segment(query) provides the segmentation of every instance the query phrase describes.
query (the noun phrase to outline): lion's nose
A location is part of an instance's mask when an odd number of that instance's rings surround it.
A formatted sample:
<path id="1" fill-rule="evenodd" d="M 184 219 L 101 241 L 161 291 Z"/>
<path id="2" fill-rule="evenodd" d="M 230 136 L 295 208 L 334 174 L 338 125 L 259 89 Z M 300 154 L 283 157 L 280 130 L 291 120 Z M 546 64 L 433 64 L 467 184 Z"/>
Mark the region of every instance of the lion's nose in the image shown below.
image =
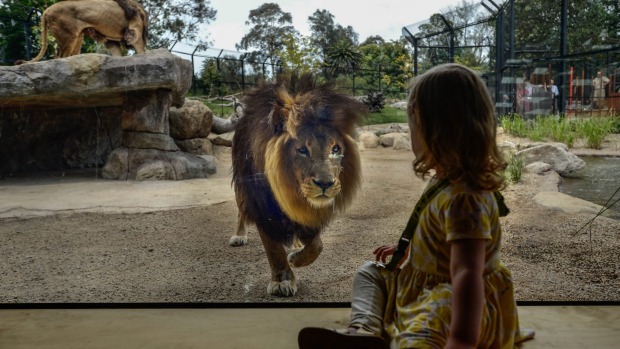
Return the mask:
<path id="1" fill-rule="evenodd" d="M 323 180 L 319 180 L 313 179 L 313 182 L 324 191 L 330 187 L 334 184 L 334 180 L 329 180 L 327 181 Z"/>

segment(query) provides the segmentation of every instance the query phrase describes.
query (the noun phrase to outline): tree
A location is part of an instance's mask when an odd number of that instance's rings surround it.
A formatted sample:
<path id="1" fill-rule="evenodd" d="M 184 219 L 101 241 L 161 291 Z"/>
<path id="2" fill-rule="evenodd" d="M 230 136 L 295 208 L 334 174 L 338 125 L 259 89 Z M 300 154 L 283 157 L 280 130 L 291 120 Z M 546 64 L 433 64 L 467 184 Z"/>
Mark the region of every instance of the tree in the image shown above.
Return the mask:
<path id="1" fill-rule="evenodd" d="M 149 31 L 148 44 L 149 48 L 169 47 L 175 41 L 192 41 L 200 47 L 204 47 L 211 43 L 198 37 L 201 24 L 208 24 L 216 18 L 217 11 L 210 6 L 210 0 L 137 0 L 142 4 L 149 14 Z"/>
<path id="2" fill-rule="evenodd" d="M 216 61 L 212 59 L 205 59 L 203 62 L 202 68 L 200 73 L 200 77 L 203 83 L 203 94 L 208 96 L 212 96 L 223 95 L 224 91 L 222 87 L 222 78 L 220 72 L 218 71 Z"/>
<path id="3" fill-rule="evenodd" d="M 330 47 L 327 53 L 327 65 L 333 74 L 344 73 L 344 74 L 349 73 L 358 68 L 362 61 L 362 55 L 352 43 L 345 40 L 342 40 Z"/>
<path id="4" fill-rule="evenodd" d="M 369 37 L 359 49 L 363 57 L 361 68 L 373 73 L 365 78 L 370 88 L 398 92 L 404 91 L 409 81 L 413 75 L 413 67 L 412 55 L 404 38 L 397 41 L 386 42 L 380 37 Z"/>
<path id="5" fill-rule="evenodd" d="M 249 32 L 241 39 L 240 43 L 236 45 L 236 49 L 249 50 L 252 48 L 256 49 L 254 52 L 258 59 L 268 60 L 273 64 L 279 56 L 285 45 L 284 40 L 289 35 L 295 35 L 298 33 L 292 25 L 292 17 L 290 13 L 282 11 L 279 5 L 274 3 L 266 3 L 250 11 L 246 25 L 252 25 Z"/>
<path id="6" fill-rule="evenodd" d="M 38 27 L 38 20 L 41 13 L 41 9 L 50 5 L 56 1 L 34 0 L 4 0 L 0 6 L 0 60 L 12 64 L 15 60 L 28 58 L 27 50 L 31 50 L 31 56 L 37 52 L 32 52 L 33 46 L 32 42 L 36 42 L 36 37 L 32 27 Z"/>
<path id="7" fill-rule="evenodd" d="M 350 25 L 346 28 L 334 22 L 334 17 L 328 10 L 317 10 L 307 19 L 310 24 L 310 29 L 312 33 L 311 38 L 313 44 L 319 47 L 324 60 L 329 50 L 335 45 L 340 42 L 346 42 L 352 45 L 357 45 L 359 36 Z"/>
<path id="8" fill-rule="evenodd" d="M 289 34 L 283 39 L 284 47 L 280 55 L 280 59 L 284 65 L 288 66 L 296 70 L 300 73 L 307 72 L 312 72 L 318 70 L 321 66 L 321 62 L 319 59 L 319 49 L 312 42 L 311 38 L 299 35 Z"/>

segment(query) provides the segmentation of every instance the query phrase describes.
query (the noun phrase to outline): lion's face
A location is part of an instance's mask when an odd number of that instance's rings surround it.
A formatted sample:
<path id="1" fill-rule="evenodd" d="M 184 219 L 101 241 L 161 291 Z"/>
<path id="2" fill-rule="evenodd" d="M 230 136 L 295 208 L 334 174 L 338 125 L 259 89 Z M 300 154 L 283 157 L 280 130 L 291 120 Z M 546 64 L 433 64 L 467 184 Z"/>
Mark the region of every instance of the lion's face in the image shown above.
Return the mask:
<path id="1" fill-rule="evenodd" d="M 343 210 L 351 200 L 359 185 L 360 179 L 360 169 L 359 154 L 354 140 L 349 136 L 344 135 L 336 129 L 326 125 L 309 124 L 298 127 L 295 132 L 285 133 L 271 140 L 267 146 L 265 160 L 265 172 L 273 193 L 282 209 L 293 221 L 309 226 L 321 226 L 327 223 L 336 211 Z"/>
<path id="2" fill-rule="evenodd" d="M 339 176 L 342 170 L 342 161 L 346 151 L 344 139 L 337 131 L 324 126 L 312 127 L 308 126 L 301 129 L 296 138 L 291 140 L 287 146 L 287 152 L 292 161 L 292 171 L 296 180 L 299 190 L 311 206 L 318 208 L 334 205 L 336 196 L 341 193 L 341 184 Z"/>

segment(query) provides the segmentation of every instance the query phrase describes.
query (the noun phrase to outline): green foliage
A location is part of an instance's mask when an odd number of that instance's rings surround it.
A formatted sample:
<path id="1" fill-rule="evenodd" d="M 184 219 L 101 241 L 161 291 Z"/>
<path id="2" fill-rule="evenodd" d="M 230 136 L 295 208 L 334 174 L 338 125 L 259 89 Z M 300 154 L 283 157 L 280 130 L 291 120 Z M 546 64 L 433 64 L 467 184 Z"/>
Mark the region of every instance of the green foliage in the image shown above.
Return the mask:
<path id="1" fill-rule="evenodd" d="M 203 103 L 209 107 L 214 114 L 220 117 L 225 118 L 226 118 L 234 112 L 233 107 L 228 105 L 231 103 L 224 101 L 217 101 L 211 102 L 203 100 Z"/>
<path id="2" fill-rule="evenodd" d="M 244 50 L 255 49 L 255 53 L 263 59 L 267 58 L 273 63 L 285 47 L 284 39 L 290 35 L 297 35 L 297 32 L 292 25 L 292 15 L 287 12 L 283 12 L 278 4 L 274 3 L 265 3 L 257 8 L 250 11 L 248 19 L 244 24 L 252 26 L 249 31 L 236 46 L 237 49 Z"/>
<path id="3" fill-rule="evenodd" d="M 326 63 L 333 74 L 346 74 L 351 72 L 359 66 L 362 60 L 362 55 L 353 44 L 345 40 L 343 40 L 330 47 L 327 56 L 327 61 Z"/>
<path id="4" fill-rule="evenodd" d="M 148 39 L 148 48 L 170 47 L 173 41 L 187 41 L 194 42 L 200 47 L 204 47 L 211 43 L 200 38 L 198 34 L 203 24 L 209 24 L 216 19 L 217 11 L 210 6 L 210 0 L 137 0 L 143 5 L 149 16 Z"/>
<path id="5" fill-rule="evenodd" d="M 280 53 L 280 59 L 285 66 L 293 67 L 300 73 L 317 71 L 321 67 L 321 63 L 319 59 L 319 48 L 313 45 L 310 38 L 299 35 L 289 34 L 283 38 L 284 49 Z"/>
<path id="6" fill-rule="evenodd" d="M 617 40 L 618 36 L 617 29 L 620 23 L 620 3 L 616 0 L 574 0 L 567 3 L 569 29 L 567 34 L 568 46 L 572 52 L 590 50 L 593 46 L 608 43 L 608 39 Z M 558 38 L 560 37 L 560 30 L 561 2 L 554 0 L 538 0 L 536 1 L 515 1 L 515 15 L 519 23 L 515 30 L 515 41 L 519 43 L 530 44 L 530 48 L 548 50 L 550 55 L 559 54 Z M 598 35 L 604 31 L 608 34 L 607 38 Z M 532 58 L 531 54 L 526 54 L 521 58 Z"/>
<path id="7" fill-rule="evenodd" d="M 364 120 L 364 125 L 370 125 L 392 123 L 408 123 L 408 118 L 405 110 L 395 108 L 387 106 L 377 113 L 370 113 L 367 119 Z"/>
<path id="8" fill-rule="evenodd" d="M 359 49 L 363 57 L 361 64 L 361 68 L 374 73 L 365 76 L 369 88 L 385 91 L 389 96 L 389 91 L 404 91 L 413 75 L 413 57 L 410 51 L 409 44 L 403 39 L 386 43 L 382 40 L 376 37 L 369 37 Z"/>
<path id="9" fill-rule="evenodd" d="M 586 120 L 580 120 L 576 125 L 577 133 L 585 138 L 587 147 L 594 149 L 601 149 L 604 139 L 610 134 L 614 127 L 614 120 L 609 118 L 591 118 Z"/>
<path id="10" fill-rule="evenodd" d="M 507 133 L 517 137 L 526 137 L 527 133 L 527 124 L 525 120 L 521 117 L 513 114 L 514 115 L 508 115 L 500 117 L 500 125 L 504 130 Z"/>
<path id="11" fill-rule="evenodd" d="M 565 119 L 560 119 L 553 116 L 540 116 L 534 120 L 526 121 L 521 117 L 517 115 L 510 115 L 500 117 L 500 125 L 504 130 L 508 134 L 519 137 L 526 137 L 534 141 L 543 141 L 550 140 L 566 144 L 569 148 L 573 147 L 574 143 L 576 139 L 585 139 L 587 148 L 600 149 L 605 138 L 610 134 L 615 131 L 618 124 L 618 118 L 595 118 L 571 120 Z"/>
<path id="12" fill-rule="evenodd" d="M 379 112 L 384 109 L 385 103 L 386 98 L 383 92 L 371 92 L 363 98 L 363 102 L 368 108 L 371 113 L 375 113 Z"/>
<path id="13" fill-rule="evenodd" d="M 308 17 L 308 22 L 310 25 L 311 34 L 310 39 L 312 45 L 318 48 L 324 62 L 331 47 L 342 41 L 348 42 L 352 45 L 357 45 L 359 36 L 350 25 L 346 28 L 334 22 L 334 15 L 326 10 L 316 10 L 312 15 Z"/>
<path id="14" fill-rule="evenodd" d="M 525 164 L 524 166 L 524 161 L 521 156 L 515 155 L 517 154 L 512 154 L 508 159 L 506 168 L 503 173 L 505 178 L 512 183 L 516 183 L 520 182 L 523 175 Z"/>
<path id="15" fill-rule="evenodd" d="M 30 57 L 36 56 L 38 48 L 38 39 L 36 33 L 39 33 L 39 17 L 43 10 L 57 1 L 35 0 L 2 0 L 0 3 L 0 62 L 7 64 L 12 64 L 17 60 L 22 60 L 27 59 L 27 40 L 32 43 Z"/>
<path id="16" fill-rule="evenodd" d="M 226 86 L 222 86 L 222 78 L 220 73 L 217 68 L 216 60 L 204 60 L 203 62 L 202 69 L 200 75 L 203 85 L 203 89 L 202 94 L 209 96 L 221 96 L 225 94 L 224 90 Z"/>

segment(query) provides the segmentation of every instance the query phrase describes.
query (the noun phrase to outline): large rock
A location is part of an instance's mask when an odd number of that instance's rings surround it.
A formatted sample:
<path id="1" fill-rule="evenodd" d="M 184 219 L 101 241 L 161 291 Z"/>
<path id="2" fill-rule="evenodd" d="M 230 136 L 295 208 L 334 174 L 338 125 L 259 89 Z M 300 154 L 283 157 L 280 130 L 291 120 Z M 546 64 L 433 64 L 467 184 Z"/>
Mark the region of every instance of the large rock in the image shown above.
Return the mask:
<path id="1" fill-rule="evenodd" d="M 378 147 L 380 143 L 380 139 L 379 138 L 375 133 L 368 131 L 360 131 L 358 137 L 359 141 L 363 144 L 364 148 L 374 148 Z"/>
<path id="2" fill-rule="evenodd" d="M 132 94 L 163 89 L 168 90 L 172 97 L 173 105 L 182 106 L 185 96 L 191 85 L 192 77 L 191 62 L 172 54 L 164 48 L 132 56 L 116 57 L 100 54 L 86 54 L 10 67 L 2 67 L 0 78 L 0 103 L 4 108 L 19 107 L 45 107 L 54 108 L 106 106 L 121 106 Z"/>
<path id="3" fill-rule="evenodd" d="M 0 176 L 40 170 L 60 170 L 103 166 L 102 174 L 105 178 L 128 179 L 177 179 L 206 177 L 215 170 L 213 160 L 181 152 L 170 135 L 170 107 L 182 107 L 192 79 L 192 63 L 161 49 L 131 56 L 115 57 L 98 54 L 86 54 L 10 67 L 0 67 Z M 208 121 L 197 127 L 207 127 Z"/>
<path id="4" fill-rule="evenodd" d="M 200 101 L 186 99 L 184 105 L 178 108 L 174 107 L 170 108 L 170 135 L 176 140 L 185 140 L 199 138 L 207 138 L 213 124 L 213 112 L 205 104 Z"/>
<path id="5" fill-rule="evenodd" d="M 521 157 L 526 165 L 536 162 L 543 162 L 548 164 L 559 174 L 563 176 L 568 175 L 585 167 L 585 162 L 574 154 L 568 151 L 568 148 L 562 144 L 541 144 L 517 152 L 516 155 Z"/>

